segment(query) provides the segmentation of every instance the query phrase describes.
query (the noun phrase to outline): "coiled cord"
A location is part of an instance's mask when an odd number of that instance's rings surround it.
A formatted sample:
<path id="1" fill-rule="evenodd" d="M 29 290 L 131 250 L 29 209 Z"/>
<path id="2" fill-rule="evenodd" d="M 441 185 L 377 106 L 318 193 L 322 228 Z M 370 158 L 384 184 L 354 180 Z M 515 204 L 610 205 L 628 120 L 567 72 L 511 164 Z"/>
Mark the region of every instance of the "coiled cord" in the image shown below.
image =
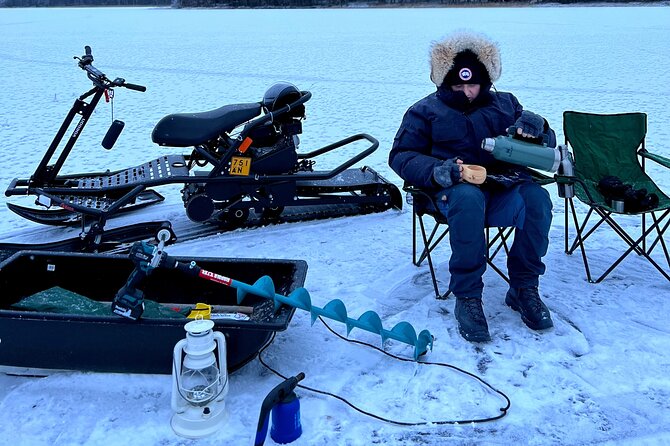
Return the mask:
<path id="1" fill-rule="evenodd" d="M 297 387 L 319 394 L 329 396 L 341 401 L 356 411 L 362 414 L 384 422 L 396 425 L 405 426 L 446 425 L 481 423 L 494 421 L 502 418 L 507 415 L 511 402 L 507 395 L 490 384 L 479 376 L 453 365 L 446 363 L 421 361 L 416 364 L 444 367 L 457 371 L 470 377 L 478 381 L 485 387 L 501 396 L 506 402 L 505 406 L 500 408 L 500 414 L 492 417 L 471 419 L 453 420 L 422 421 L 416 422 L 400 421 L 383 417 L 360 408 L 339 395 L 329 392 L 313 388 L 299 383 Z M 376 346 L 365 342 L 347 338 L 336 332 L 319 316 L 321 321 L 329 331 L 339 338 L 345 341 L 366 346 L 376 350 L 390 357 L 403 362 L 416 362 L 415 360 L 402 357 L 391 354 Z M 275 331 L 270 339 L 260 350 L 258 356 L 260 363 L 270 371 L 282 379 L 288 379 L 288 378 L 267 364 L 262 358 L 262 354 L 274 340 L 276 333 Z"/>

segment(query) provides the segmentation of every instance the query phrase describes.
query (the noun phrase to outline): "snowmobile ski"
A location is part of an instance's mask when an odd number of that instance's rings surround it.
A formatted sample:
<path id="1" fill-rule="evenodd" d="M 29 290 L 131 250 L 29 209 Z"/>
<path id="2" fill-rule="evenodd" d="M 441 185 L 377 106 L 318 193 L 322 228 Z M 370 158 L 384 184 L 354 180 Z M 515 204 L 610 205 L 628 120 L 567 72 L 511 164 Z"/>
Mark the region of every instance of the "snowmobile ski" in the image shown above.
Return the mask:
<path id="1" fill-rule="evenodd" d="M 7 207 L 16 214 L 28 220 L 41 224 L 59 226 L 73 226 L 81 224 L 82 214 L 64 209 L 55 209 L 29 208 L 11 203 L 7 203 Z M 119 210 L 119 214 L 140 209 L 150 205 L 164 201 L 165 197 L 153 190 L 147 190 L 138 195 L 135 203 L 123 207 Z M 105 206 L 105 204 L 96 206 L 99 208 Z M 98 204 L 102 200 L 95 200 Z"/>

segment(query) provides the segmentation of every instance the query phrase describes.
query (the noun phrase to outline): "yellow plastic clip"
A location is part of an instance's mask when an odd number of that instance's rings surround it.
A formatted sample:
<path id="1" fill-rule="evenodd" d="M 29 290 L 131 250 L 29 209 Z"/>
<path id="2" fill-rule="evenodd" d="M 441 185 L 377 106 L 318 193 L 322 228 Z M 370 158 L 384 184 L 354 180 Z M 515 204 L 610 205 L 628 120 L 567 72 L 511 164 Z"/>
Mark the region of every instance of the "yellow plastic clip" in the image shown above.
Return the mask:
<path id="1" fill-rule="evenodd" d="M 186 318 L 198 319 L 202 318 L 203 319 L 210 319 L 211 311 L 211 305 L 203 303 L 197 303 L 195 307 L 191 311 Z"/>

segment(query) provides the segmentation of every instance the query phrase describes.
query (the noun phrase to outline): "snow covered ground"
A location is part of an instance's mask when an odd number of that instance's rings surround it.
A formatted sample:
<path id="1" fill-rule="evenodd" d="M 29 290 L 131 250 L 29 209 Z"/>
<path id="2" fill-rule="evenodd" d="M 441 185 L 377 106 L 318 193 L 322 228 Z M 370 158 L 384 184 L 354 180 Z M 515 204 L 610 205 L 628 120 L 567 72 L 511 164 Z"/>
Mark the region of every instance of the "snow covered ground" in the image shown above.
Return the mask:
<path id="1" fill-rule="evenodd" d="M 127 124 L 114 150 L 107 152 L 98 145 L 112 117 L 110 106 L 100 106 L 64 172 L 129 167 L 171 150 L 152 146 L 149 133 L 164 114 L 210 110 L 224 104 L 257 101 L 270 84 L 284 79 L 312 92 L 302 137 L 303 152 L 364 131 L 381 140 L 380 148 L 364 161 L 400 187 L 402 181 L 386 166 L 387 152 L 405 109 L 434 88 L 429 80 L 428 51 L 429 43 L 463 26 L 488 33 L 502 45 L 503 75 L 496 88 L 515 92 L 526 108 L 546 116 L 561 140 L 563 110 L 610 113 L 640 111 L 648 113 L 648 149 L 670 157 L 670 89 L 666 80 L 670 67 L 670 7 L 581 7 L 305 10 L 182 10 L 139 8 L 0 9 L 0 186 L 32 173 L 73 100 L 90 86 L 71 56 L 82 56 L 84 44 L 92 46 L 97 66 L 111 76 L 149 87 L 146 93 L 117 90 L 113 117 Z M 435 335 L 434 349 L 424 360 L 452 364 L 481 377 L 508 396 L 512 403 L 506 418 L 483 424 L 397 426 L 362 415 L 338 400 L 299 388 L 304 432 L 295 445 L 588 444 L 670 444 L 670 284 L 641 259 L 631 257 L 600 285 L 586 283 L 580 257 L 563 254 L 563 205 L 550 185 L 556 212 L 540 291 L 554 317 L 555 328 L 545 333 L 531 332 L 503 302 L 506 285 L 493 271 L 486 271 L 484 300 L 493 342 L 477 347 L 460 338 L 453 315 L 453 300 L 435 301 L 427 267 L 415 268 L 411 262 L 411 210 L 235 231 L 169 247 L 170 255 L 305 259 L 309 265 L 305 286 L 317 307 L 339 297 L 353 317 L 374 309 L 388 328 L 404 320 Z M 170 376 L 60 373 L 42 379 L 0 375 L 0 445 L 93 445 L 252 444 L 261 400 L 281 380 L 255 361 L 230 376 L 229 419 L 221 430 L 203 440 L 185 440 L 170 430 Z M 319 322 L 312 327 L 307 313 L 297 311 L 290 325 L 265 352 L 265 360 L 285 375 L 306 374 L 303 384 L 339 395 L 365 410 L 397 421 L 426 422 L 497 417 L 506 401 L 469 376 L 452 369 L 395 360 L 372 349 L 338 339 Z M 39 227 L 0 207 L 0 242 L 57 239 L 73 234 L 64 229 Z M 178 191 L 166 190 L 167 202 L 119 223 L 152 218 L 186 222 Z M 594 254 L 594 264 L 612 257 L 622 244 L 606 234 Z M 318 169 L 333 166 L 354 155 L 347 148 L 319 162 Z M 448 250 L 436 254 L 443 287 L 448 281 Z M 670 175 L 651 165 L 652 176 L 670 192 Z M 411 347 L 389 341 L 387 351 L 410 358 Z M 354 329 L 350 337 L 378 345 L 379 337 Z M 332 328 L 343 334 L 343 327 L 332 321 Z"/>

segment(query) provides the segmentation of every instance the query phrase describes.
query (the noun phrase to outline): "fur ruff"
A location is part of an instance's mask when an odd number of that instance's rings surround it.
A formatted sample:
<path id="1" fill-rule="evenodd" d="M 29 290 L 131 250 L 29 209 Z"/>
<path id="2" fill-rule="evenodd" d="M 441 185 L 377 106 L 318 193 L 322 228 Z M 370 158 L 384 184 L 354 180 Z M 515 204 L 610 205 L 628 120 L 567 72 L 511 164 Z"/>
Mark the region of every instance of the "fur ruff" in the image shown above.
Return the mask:
<path id="1" fill-rule="evenodd" d="M 442 84 L 446 75 L 453 66 L 454 60 L 458 53 L 465 50 L 469 50 L 476 54 L 478 58 L 486 69 L 492 82 L 497 81 L 500 77 L 502 69 L 499 47 L 496 43 L 484 35 L 467 31 L 459 31 L 441 41 L 435 42 L 431 45 L 430 59 L 431 71 L 430 77 L 433 83 L 438 87 Z"/>

